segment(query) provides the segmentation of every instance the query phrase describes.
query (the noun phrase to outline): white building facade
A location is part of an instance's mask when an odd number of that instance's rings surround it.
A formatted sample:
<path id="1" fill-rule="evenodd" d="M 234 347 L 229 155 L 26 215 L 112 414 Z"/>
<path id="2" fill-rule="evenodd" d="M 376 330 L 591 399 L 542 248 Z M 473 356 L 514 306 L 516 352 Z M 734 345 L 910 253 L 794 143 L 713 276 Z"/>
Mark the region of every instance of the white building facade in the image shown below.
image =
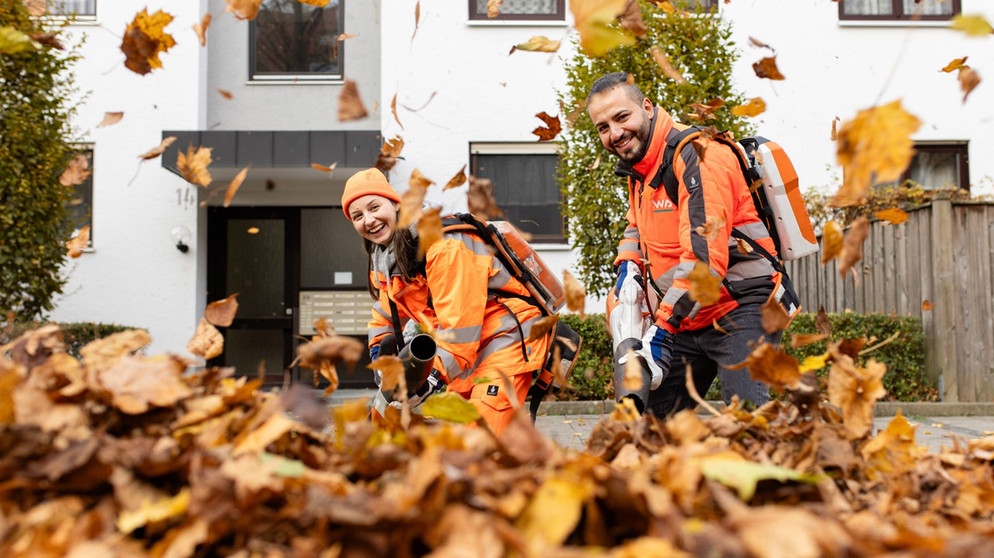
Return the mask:
<path id="1" fill-rule="evenodd" d="M 460 171 L 493 179 L 496 199 L 515 223 L 531 234 L 544 259 L 559 272 L 574 267 L 576 257 L 563 237 L 555 174 L 555 144 L 537 141 L 538 112 L 561 116 L 556 91 L 564 87 L 572 20 L 566 0 L 504 0 L 502 17 L 488 20 L 485 1 L 333 0 L 322 10 L 291 0 L 267 0 L 255 21 L 236 20 L 224 0 L 148 3 L 149 14 L 160 9 L 176 17 L 166 29 L 177 43 L 160 57 L 164 66 L 142 77 L 125 68 L 119 45 L 137 6 L 120 0 L 81 0 L 77 11 L 90 13 L 71 28 L 71 34 L 87 37 L 76 72 L 79 89 L 88 93 L 77 123 L 84 146 L 92 150 L 92 249 L 67 265 L 68 283 L 51 318 L 62 321 L 97 321 L 149 328 L 155 343 L 150 350 L 182 353 L 207 303 L 237 292 L 241 306 L 235 323 L 225 330 L 226 354 L 220 361 L 252 375 L 262 368 L 273 383 L 281 380 L 314 317 L 329 316 L 340 332 L 361 336 L 370 301 L 365 291 L 365 254 L 338 204 L 345 181 L 354 171 L 374 165 L 382 142 L 400 136 L 406 145 L 389 177 L 402 190 L 415 168 L 435 183 L 427 195 L 452 210 L 465 210 L 465 186 L 442 192 L 441 186 Z M 719 16 L 731 22 L 741 56 L 733 78 L 746 97 L 763 97 L 768 110 L 754 119 L 759 130 L 788 148 L 804 185 L 831 191 L 842 181 L 831 133 L 833 119 L 850 120 L 860 109 L 897 100 L 923 123 L 914 138 L 921 150 L 910 177 L 958 184 L 976 195 L 994 194 L 994 135 L 990 85 L 982 82 L 965 101 L 956 76 L 938 70 L 962 56 L 981 76 L 994 74 L 993 37 L 971 37 L 949 28 L 948 14 L 918 21 L 903 12 L 915 6 L 913 0 L 734 0 L 728 4 L 714 0 Z M 175 172 L 177 151 L 211 146 L 213 182 L 209 189 L 189 184 Z M 984 0 L 925 0 L 925 4 L 994 21 L 994 5 Z M 353 81 L 369 116 L 343 122 L 337 116 L 345 80 Z M 774 48 L 783 82 L 756 78 L 751 65 L 771 51 L 750 45 L 750 36 Z M 563 42 L 560 53 L 508 52 L 537 34 Z M 228 208 L 222 206 L 227 183 L 246 166 L 247 178 Z M 178 138 L 160 159 L 140 162 L 139 156 L 170 136 Z M 213 15 L 203 48 L 191 28 L 207 12 Z M 124 112 L 119 124 L 96 128 L 105 112 Z M 603 312 L 603 301 L 590 296 L 587 311 Z M 366 377 L 344 375 L 343 384 L 366 382 Z M 336 167 L 332 174 L 312 168 L 312 163 Z"/>

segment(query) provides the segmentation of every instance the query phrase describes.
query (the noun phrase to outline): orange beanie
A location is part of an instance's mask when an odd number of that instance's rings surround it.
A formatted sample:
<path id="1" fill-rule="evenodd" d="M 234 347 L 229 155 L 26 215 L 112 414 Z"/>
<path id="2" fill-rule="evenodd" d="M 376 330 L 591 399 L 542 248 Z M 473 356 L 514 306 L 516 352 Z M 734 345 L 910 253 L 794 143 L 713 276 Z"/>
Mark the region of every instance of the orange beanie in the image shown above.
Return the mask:
<path id="1" fill-rule="evenodd" d="M 350 218 L 349 207 L 353 201 L 363 196 L 372 194 L 381 196 L 400 204 L 401 198 L 387 180 L 384 174 L 376 168 L 370 168 L 358 172 L 348 179 L 345 186 L 341 202 L 342 208 L 347 218 Z"/>

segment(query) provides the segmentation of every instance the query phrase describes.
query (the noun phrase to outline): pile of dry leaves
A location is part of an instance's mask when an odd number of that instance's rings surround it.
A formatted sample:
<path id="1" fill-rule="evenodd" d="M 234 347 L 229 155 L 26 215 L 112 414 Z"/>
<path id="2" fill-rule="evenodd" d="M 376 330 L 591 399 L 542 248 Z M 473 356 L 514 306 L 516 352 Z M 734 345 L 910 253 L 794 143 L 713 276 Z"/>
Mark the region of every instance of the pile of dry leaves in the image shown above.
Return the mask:
<path id="1" fill-rule="evenodd" d="M 384 429 L 369 422 L 363 401 L 329 410 L 310 388 L 266 393 L 254 382 L 217 368 L 186 374 L 188 363 L 172 355 L 146 356 L 137 351 L 150 341 L 143 330 L 120 333 L 85 346 L 80 360 L 65 353 L 57 326 L 45 326 L 0 349 L 0 556 L 316 556 L 683 556 L 988 556 L 994 554 L 994 478 L 991 466 L 994 438 L 985 438 L 934 455 L 914 446 L 912 426 L 900 416 L 875 436 L 848 421 L 846 412 L 796 388 L 794 400 L 776 401 L 750 413 L 735 406 L 705 419 L 687 411 L 663 423 L 622 406 L 594 428 L 586 453 L 564 450 L 535 430 L 524 413 L 498 438 L 484 428 L 442 422 Z"/>

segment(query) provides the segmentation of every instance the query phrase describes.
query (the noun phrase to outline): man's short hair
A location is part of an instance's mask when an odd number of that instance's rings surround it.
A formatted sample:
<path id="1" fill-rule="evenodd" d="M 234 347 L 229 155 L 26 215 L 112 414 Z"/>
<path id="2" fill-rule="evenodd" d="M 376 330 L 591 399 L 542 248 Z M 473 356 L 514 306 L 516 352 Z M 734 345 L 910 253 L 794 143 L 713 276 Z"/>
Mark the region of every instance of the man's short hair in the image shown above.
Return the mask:
<path id="1" fill-rule="evenodd" d="M 616 87 L 622 87 L 629 98 L 638 104 L 641 104 L 645 97 L 643 93 L 635 83 L 632 75 L 627 72 L 614 72 L 603 76 L 597 79 L 592 85 L 586 100 L 589 105 L 589 99 L 596 95 L 606 92 Z"/>

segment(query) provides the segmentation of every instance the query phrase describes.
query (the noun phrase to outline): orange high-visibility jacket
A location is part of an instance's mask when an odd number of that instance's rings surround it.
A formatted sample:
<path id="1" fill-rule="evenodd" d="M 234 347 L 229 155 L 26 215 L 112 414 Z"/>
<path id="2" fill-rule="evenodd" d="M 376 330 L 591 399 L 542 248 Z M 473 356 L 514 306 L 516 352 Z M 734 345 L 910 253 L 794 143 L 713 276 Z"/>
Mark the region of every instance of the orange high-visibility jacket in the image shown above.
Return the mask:
<path id="1" fill-rule="evenodd" d="M 508 376 L 536 371 L 542 368 L 551 345 L 552 335 L 544 335 L 535 340 L 528 341 L 531 328 L 543 315 L 537 307 L 520 298 L 530 296 L 528 290 L 506 270 L 484 241 L 474 234 L 463 232 L 449 233 L 430 246 L 426 254 L 425 272 L 408 283 L 398 272 L 392 250 L 379 247 L 374 251 L 372 278 L 381 293 L 373 308 L 373 317 L 369 324 L 369 346 L 373 347 L 394 330 L 390 314 L 390 300 L 395 301 L 402 328 L 410 318 L 428 322 L 436 331 L 438 350 L 434 367 L 447 378 L 450 389 L 457 392 L 470 392 L 474 385 L 473 378 L 486 378 L 499 382 L 501 372 Z"/>
<path id="2" fill-rule="evenodd" d="M 701 159 L 695 149 L 686 149 L 674 156 L 673 169 L 679 183 L 677 204 L 671 201 L 658 174 L 667 141 L 687 127 L 676 123 L 666 111 L 657 106 L 653 119 L 648 149 L 641 161 L 632 166 L 620 161 L 615 173 L 628 177 L 629 197 L 628 226 L 620 243 L 615 265 L 626 260 L 648 265 L 648 272 L 662 295 L 655 317 L 657 324 L 671 332 L 700 329 L 708 326 L 741 304 L 749 302 L 766 302 L 780 276 L 766 258 L 754 252 L 743 255 L 730 231 L 735 228 L 746 234 L 775 256 L 776 251 L 768 231 L 759 218 L 736 156 L 729 147 L 716 141 L 707 142 Z M 691 298 L 689 276 L 698 261 L 708 264 L 711 274 L 723 279 L 718 302 L 704 307 Z"/>

